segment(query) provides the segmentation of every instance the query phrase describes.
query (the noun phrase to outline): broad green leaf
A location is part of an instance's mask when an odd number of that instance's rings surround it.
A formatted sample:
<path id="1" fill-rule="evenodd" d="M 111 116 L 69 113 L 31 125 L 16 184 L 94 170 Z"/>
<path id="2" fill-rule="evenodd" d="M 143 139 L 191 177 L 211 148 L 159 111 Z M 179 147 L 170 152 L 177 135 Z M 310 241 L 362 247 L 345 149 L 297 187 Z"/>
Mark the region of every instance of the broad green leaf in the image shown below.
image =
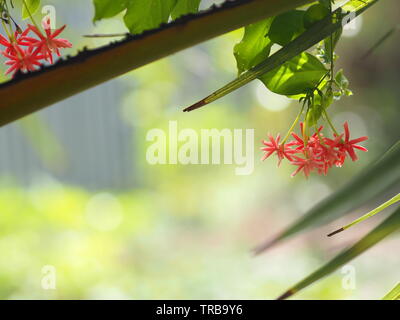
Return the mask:
<path id="1" fill-rule="evenodd" d="M 125 23 L 131 33 L 136 34 L 142 33 L 143 31 L 153 29 L 159 27 L 163 23 L 167 22 L 174 7 L 176 3 L 176 0 L 131 0 L 129 2 L 127 12 L 124 18 Z"/>
<path id="2" fill-rule="evenodd" d="M 188 14 L 193 13 L 197 13 L 199 9 L 199 7 L 201 0 L 177 0 L 177 2 L 171 14 L 172 19 L 175 19 Z"/>
<path id="3" fill-rule="evenodd" d="M 282 295 L 279 299 L 285 299 L 297 293 L 301 290 L 333 272 L 350 261 L 366 251 L 381 241 L 386 237 L 395 232 L 400 230 L 400 207 L 390 215 L 391 216 L 359 241 L 348 249 L 341 253 L 325 265 L 301 281 Z"/>
<path id="4" fill-rule="evenodd" d="M 273 18 L 271 18 L 246 26 L 245 29 L 243 39 L 239 43 L 235 45 L 234 50 L 234 54 L 237 62 L 237 66 L 239 74 L 244 72 L 255 66 L 264 60 L 269 56 L 272 44 L 271 40 L 267 37 Z"/>
<path id="5" fill-rule="evenodd" d="M 296 95 L 304 93 L 316 87 L 324 76 L 328 71 L 322 63 L 314 56 L 308 53 L 303 53 L 299 55 L 284 63 L 284 64 L 260 77 L 260 79 L 266 86 L 272 92 L 283 95 Z"/>
<path id="6" fill-rule="evenodd" d="M 384 300 L 400 300 L 400 282 L 396 287 L 391 290 L 383 299 Z"/>
<path id="7" fill-rule="evenodd" d="M 107 18 L 113 17 L 127 8 L 128 2 L 130 0 L 93 0 L 95 8 L 95 12 L 94 21 L 97 21 L 102 19 Z"/>
<path id="8" fill-rule="evenodd" d="M 201 100 L 183 110 L 185 112 L 193 111 L 213 102 L 238 89 L 268 72 L 280 66 L 286 61 L 295 57 L 311 47 L 319 43 L 342 27 L 342 25 L 349 22 L 349 19 L 345 19 L 342 15 L 342 8 L 336 9 L 333 15 L 338 17 L 334 23 L 330 16 L 317 23 L 294 40 L 259 64 L 247 71 L 243 73 L 234 80 Z M 345 4 L 343 11 L 349 12 L 356 17 L 360 15 L 380 0 L 352 0 Z"/>
<path id="9" fill-rule="evenodd" d="M 260 246 L 256 249 L 256 253 L 260 253 L 285 239 L 289 238 L 302 231 L 329 222 L 358 208 L 371 199 L 382 194 L 388 189 L 394 185 L 398 184 L 400 180 L 400 140 L 395 145 L 388 150 L 382 157 L 371 165 L 367 166 L 360 174 L 350 181 L 342 188 L 319 203 L 308 212 L 301 218 L 290 226 L 274 239 Z"/>
<path id="10" fill-rule="evenodd" d="M 294 39 L 305 31 L 304 24 L 304 17 L 305 11 L 297 10 L 291 10 L 276 17 L 273 21 L 270 28 L 268 35 L 271 40 L 272 41 L 282 46 L 286 45 Z"/>
<path id="11" fill-rule="evenodd" d="M 23 1 L 22 10 L 22 18 L 25 19 L 29 18 L 30 16 L 35 14 L 39 8 L 41 3 L 41 1 L 39 0 L 25 0 Z"/>

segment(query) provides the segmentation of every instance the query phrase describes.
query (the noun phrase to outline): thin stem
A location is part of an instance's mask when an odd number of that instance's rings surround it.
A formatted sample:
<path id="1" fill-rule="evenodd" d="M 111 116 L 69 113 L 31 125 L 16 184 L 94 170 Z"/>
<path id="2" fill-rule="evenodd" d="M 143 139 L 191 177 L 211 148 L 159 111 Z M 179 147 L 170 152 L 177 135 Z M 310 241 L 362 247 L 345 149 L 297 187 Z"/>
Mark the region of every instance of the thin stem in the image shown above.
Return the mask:
<path id="1" fill-rule="evenodd" d="M 283 139 L 281 144 L 285 144 L 285 143 L 294 129 L 298 123 L 304 110 L 305 104 L 305 102 L 304 102 L 299 113 L 298 114 L 292 125 L 288 131 L 284 139 Z"/>
<path id="2" fill-rule="evenodd" d="M 131 33 L 118 33 L 114 34 L 95 34 L 83 35 L 83 37 L 91 38 L 95 38 L 110 37 L 124 37 L 130 34 Z"/>
<path id="3" fill-rule="evenodd" d="M 334 47 L 333 32 L 330 37 L 330 55 L 331 59 L 330 72 L 331 80 L 330 78 L 331 84 L 331 86 L 334 79 Z M 333 20 L 333 15 L 332 4 L 333 3 L 329 2 L 329 8 L 330 6 L 331 16 Z"/>
<path id="4" fill-rule="evenodd" d="M 328 237 L 332 236 L 345 230 L 375 215 L 390 206 L 400 201 L 400 193 L 395 196 L 386 202 L 366 214 L 355 220 L 351 223 L 329 234 Z"/>
<path id="5" fill-rule="evenodd" d="M 7 25 L 4 21 L 3 19 L 2 21 L 3 29 L 4 29 L 7 35 L 10 40 L 13 40 L 14 38 L 12 34 L 12 33 L 11 31 L 11 35 L 7 27 Z"/>
<path id="6" fill-rule="evenodd" d="M 338 132 L 331 121 L 328 114 L 326 110 L 323 110 L 324 116 L 330 127 L 334 133 L 338 136 L 340 136 Z"/>

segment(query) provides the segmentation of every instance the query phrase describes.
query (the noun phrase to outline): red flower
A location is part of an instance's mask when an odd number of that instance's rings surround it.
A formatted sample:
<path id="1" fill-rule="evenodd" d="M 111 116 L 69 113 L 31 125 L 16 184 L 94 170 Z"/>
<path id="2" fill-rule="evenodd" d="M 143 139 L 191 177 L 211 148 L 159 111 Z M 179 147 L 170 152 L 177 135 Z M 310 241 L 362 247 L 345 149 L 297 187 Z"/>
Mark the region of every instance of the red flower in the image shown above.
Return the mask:
<path id="1" fill-rule="evenodd" d="M 311 152 L 307 152 L 304 159 L 294 155 L 294 159 L 291 163 L 296 166 L 298 166 L 298 167 L 295 172 L 292 173 L 292 177 L 296 176 L 299 172 L 303 171 L 304 174 L 306 178 L 316 169 L 320 174 L 321 170 L 323 170 L 324 166 L 316 156 Z"/>
<path id="2" fill-rule="evenodd" d="M 368 137 L 364 136 L 356 139 L 350 140 L 350 133 L 349 129 L 348 124 L 346 121 L 344 124 L 345 135 L 345 139 L 342 143 L 340 147 L 341 147 L 342 151 L 346 151 L 349 155 L 353 161 L 359 160 L 356 154 L 354 149 L 358 149 L 363 151 L 365 152 L 369 151 L 364 147 L 360 146 L 355 143 L 357 143 L 368 140 Z"/>
<path id="3" fill-rule="evenodd" d="M 263 156 L 262 161 L 263 161 L 269 157 L 273 154 L 276 153 L 278 157 L 278 166 L 280 165 L 281 161 L 285 158 L 289 160 L 290 161 L 292 161 L 291 155 L 292 155 L 297 152 L 289 148 L 293 144 L 280 144 L 280 136 L 279 133 L 277 137 L 275 140 L 273 136 L 269 135 L 269 140 L 271 141 L 265 141 L 264 139 L 263 143 L 266 147 L 261 148 L 264 152 L 265 150 L 265 155 Z"/>
<path id="4" fill-rule="evenodd" d="M 324 138 L 324 145 L 320 146 L 322 147 L 322 157 L 324 161 L 328 164 L 329 168 L 336 164 L 337 167 L 341 167 L 343 165 L 346 155 L 345 153 L 341 152 L 340 148 L 343 135 L 339 135 L 341 136 L 338 136 L 334 139 Z"/>
<path id="5" fill-rule="evenodd" d="M 68 40 L 60 38 L 55 38 L 63 32 L 66 27 L 66 25 L 56 30 L 52 34 L 50 22 L 50 17 L 42 22 L 42 24 L 45 34 L 44 34 L 36 27 L 32 25 L 28 25 L 28 29 L 35 33 L 39 38 L 39 40 L 34 38 L 28 37 L 24 37 L 24 40 L 29 41 L 31 46 L 34 46 L 38 48 L 45 59 L 51 63 L 53 63 L 53 53 L 57 53 L 57 56 L 61 56 L 59 49 L 62 48 L 71 48 L 72 44 Z"/>
<path id="6" fill-rule="evenodd" d="M 14 39 L 8 39 L 4 37 L 4 36 L 0 34 L 0 44 L 6 47 L 5 53 L 15 53 L 16 51 L 15 47 L 18 46 L 29 46 L 29 42 L 25 42 L 24 38 L 30 30 L 26 30 L 21 34 L 16 31 L 14 34 Z"/>
<path id="7" fill-rule="evenodd" d="M 350 140 L 350 135 L 348 123 L 344 122 L 344 128 L 345 133 L 339 136 L 335 134 L 333 139 L 327 138 L 321 133 L 323 128 L 322 126 L 313 134 L 310 137 L 305 134 L 303 125 L 301 122 L 300 127 L 303 138 L 293 132 L 291 134 L 294 140 L 284 144 L 280 143 L 280 135 L 275 140 L 272 136 L 268 136 L 270 141 L 263 141 L 265 147 L 261 149 L 266 152 L 263 158 L 263 161 L 274 153 L 278 155 L 279 161 L 278 166 L 285 157 L 294 165 L 298 167 L 294 173 L 293 171 L 292 177 L 302 171 L 307 179 L 311 172 L 315 171 L 321 175 L 327 175 L 329 169 L 335 165 L 340 168 L 343 164 L 348 154 L 354 162 L 357 158 L 354 149 L 358 149 L 363 151 L 367 151 L 367 149 L 356 144 L 369 138 L 363 137 L 356 139 Z"/>
<path id="8" fill-rule="evenodd" d="M 25 50 L 18 46 L 15 46 L 15 52 L 10 51 L 10 53 L 2 52 L 3 55 L 9 59 L 5 64 L 11 67 L 5 72 L 8 74 L 13 72 L 14 74 L 18 71 L 26 72 L 29 71 L 35 71 L 36 67 L 41 65 L 40 60 L 44 58 L 37 49 L 35 51 L 33 47 L 30 47 L 26 50 Z"/>

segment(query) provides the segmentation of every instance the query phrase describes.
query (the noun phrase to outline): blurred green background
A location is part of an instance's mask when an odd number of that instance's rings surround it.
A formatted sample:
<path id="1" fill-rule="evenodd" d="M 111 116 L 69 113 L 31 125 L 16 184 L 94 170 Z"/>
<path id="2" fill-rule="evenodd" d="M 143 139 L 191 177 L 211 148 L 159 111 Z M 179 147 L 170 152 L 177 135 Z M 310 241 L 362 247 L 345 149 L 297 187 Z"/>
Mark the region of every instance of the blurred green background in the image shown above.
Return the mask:
<path id="1" fill-rule="evenodd" d="M 347 163 L 343 169 L 333 169 L 329 177 L 290 178 L 290 164 L 277 169 L 275 160 L 260 163 L 258 148 L 268 133 L 285 133 L 298 110 L 298 103 L 270 93 L 257 81 L 202 110 L 185 115 L 180 109 L 198 100 L 235 77 L 236 71 L 232 48 L 242 35 L 241 29 L 157 62 L 67 100 L 0 130 L 0 177 L 0 299 L 272 299 L 359 238 L 385 217 L 385 213 L 334 239 L 325 238 L 327 233 L 352 217 L 348 217 L 287 242 L 259 257 L 252 257 L 251 249 L 296 219 L 315 203 L 337 189 L 400 138 L 398 104 L 400 93 L 399 30 L 367 58 L 362 57 L 375 42 L 398 23 L 400 8 L 396 0 L 380 1 L 359 20 L 357 29 L 348 31 L 338 47 L 338 67 L 344 67 L 355 95 L 336 103 L 330 112 L 338 128 L 348 119 L 354 136 L 369 135 L 368 154 L 362 154 L 358 163 Z M 255 170 L 251 176 L 235 176 L 234 165 L 149 165 L 146 161 L 147 131 L 154 128 L 167 128 L 170 120 L 176 120 L 180 129 L 189 128 L 255 128 L 256 152 Z M 342 285 L 344 275 L 340 270 L 295 297 L 305 299 L 379 299 L 400 280 L 398 253 L 400 241 L 399 236 L 388 239 L 351 263 L 356 273 L 356 287 L 347 291 Z M 42 1 L 56 6 L 57 25 L 68 24 L 64 36 L 74 43 L 71 55 L 84 46 L 95 47 L 107 43 L 110 39 L 86 39 L 83 34 L 120 32 L 125 30 L 120 19 L 115 18 L 92 25 L 93 8 L 90 0 Z M 53 266 L 56 271 L 56 290 L 42 289 L 43 266 Z M 366 207 L 354 213 L 354 217 L 366 211 Z"/>

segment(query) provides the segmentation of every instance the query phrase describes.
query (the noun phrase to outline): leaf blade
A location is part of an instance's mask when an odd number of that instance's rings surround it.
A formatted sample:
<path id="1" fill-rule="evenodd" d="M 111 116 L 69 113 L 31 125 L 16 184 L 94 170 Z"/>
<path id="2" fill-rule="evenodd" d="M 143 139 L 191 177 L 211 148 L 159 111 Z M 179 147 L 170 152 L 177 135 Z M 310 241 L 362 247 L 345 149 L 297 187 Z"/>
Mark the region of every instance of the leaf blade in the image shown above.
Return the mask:
<path id="1" fill-rule="evenodd" d="M 102 19 L 109 18 L 113 17 L 121 12 L 127 8 L 127 6 L 128 0 L 93 0 L 93 2 L 95 9 L 95 14 L 93 20 L 93 21 L 97 21 Z"/>
<path id="2" fill-rule="evenodd" d="M 245 29 L 243 39 L 239 43 L 235 45 L 234 49 L 234 53 L 237 63 L 238 73 L 240 74 L 250 69 L 258 64 L 264 60 L 269 56 L 272 45 L 272 41 L 267 37 L 267 33 L 268 33 L 273 20 L 273 18 L 269 18 L 264 20 L 257 23 L 246 26 Z"/>
<path id="3" fill-rule="evenodd" d="M 398 283 L 389 293 L 384 296 L 382 300 L 400 300 L 400 283 Z"/>
<path id="4" fill-rule="evenodd" d="M 355 244 L 335 257 L 329 262 L 299 282 L 294 286 L 279 297 L 279 300 L 285 299 L 297 293 L 312 284 L 335 271 L 343 265 L 349 262 L 383 240 L 385 238 L 396 231 L 400 230 L 400 208 L 399 208 L 391 214 L 388 218 Z"/>
<path id="5" fill-rule="evenodd" d="M 163 23 L 167 23 L 173 9 L 176 4 L 176 0 L 136 0 L 134 1 L 128 2 L 127 11 L 124 17 L 125 24 L 132 34 L 139 34 L 147 30 L 153 29 L 159 27 Z"/>
<path id="6" fill-rule="evenodd" d="M 41 3 L 41 0 L 26 0 L 23 2 L 22 9 L 22 19 L 24 19 L 24 20 L 29 18 L 35 14 L 39 8 Z"/>
<path id="7" fill-rule="evenodd" d="M 189 14 L 197 13 L 199 11 L 199 7 L 201 0 L 177 0 L 177 2 L 174 8 L 171 13 L 171 15 L 172 19 L 176 19 L 182 16 Z"/>
<path id="8" fill-rule="evenodd" d="M 319 60 L 309 53 L 303 52 L 303 53 L 293 58 L 271 71 L 265 74 L 259 78 L 269 90 L 275 93 L 288 96 L 302 94 L 316 87 L 322 78 L 326 75 L 328 71 L 325 67 Z"/>

